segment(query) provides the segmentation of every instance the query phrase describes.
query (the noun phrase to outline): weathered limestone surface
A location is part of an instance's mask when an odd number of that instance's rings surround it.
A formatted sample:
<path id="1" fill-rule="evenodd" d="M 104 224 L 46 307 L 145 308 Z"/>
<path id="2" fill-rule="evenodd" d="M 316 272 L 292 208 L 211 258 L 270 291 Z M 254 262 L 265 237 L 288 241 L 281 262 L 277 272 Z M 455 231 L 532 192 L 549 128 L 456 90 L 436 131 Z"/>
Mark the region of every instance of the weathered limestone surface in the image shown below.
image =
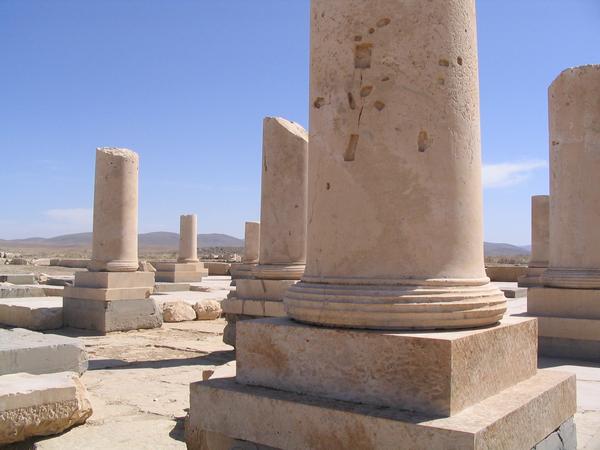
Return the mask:
<path id="1" fill-rule="evenodd" d="M 531 449 L 575 414 L 575 375 L 541 369 L 535 376 L 450 417 L 439 418 L 391 408 L 384 408 L 334 400 L 239 384 L 232 378 L 218 378 L 191 384 L 189 428 L 195 432 L 189 433 L 188 448 L 197 448 L 198 437 L 203 431 L 222 434 L 232 438 L 290 450 L 346 448 L 390 449 L 399 447 L 399 443 L 412 450 L 445 450 L 452 448 L 464 450 L 513 449 Z M 211 413 L 207 415 L 205 405 L 211 405 Z M 218 446 L 210 450 L 221 450 Z"/>
<path id="2" fill-rule="evenodd" d="M 243 321 L 237 324 L 236 358 L 238 366 L 236 380 L 242 384 L 264 386 L 291 392 L 310 394 L 341 400 L 406 409 L 433 415 L 449 415 L 454 414 L 535 375 L 537 370 L 537 356 L 536 352 L 537 328 L 535 318 L 505 318 L 498 327 L 470 331 L 382 333 L 362 330 L 341 330 L 302 325 L 284 318 Z"/>
<path id="3" fill-rule="evenodd" d="M 550 244 L 549 267 L 541 276 L 544 287 L 531 289 L 528 298 L 528 313 L 540 316 L 539 344 L 540 354 L 600 360 L 600 347 L 592 330 L 600 329 L 599 303 L 600 281 L 600 211 L 598 207 L 600 200 L 600 141 L 597 136 L 600 125 L 600 65 L 573 68 L 563 71 L 551 85 L 549 91 L 550 141 Z"/>
<path id="4" fill-rule="evenodd" d="M 11 374 L 0 377 L 0 445 L 22 441 L 30 437 L 51 435 L 60 433 L 73 426 L 84 423 L 93 412 L 85 388 L 74 371 L 57 373 L 40 375 L 33 375 L 26 373 Z"/>
<path id="5" fill-rule="evenodd" d="M 549 218 L 550 198 L 546 195 L 539 195 L 531 197 L 531 237 L 532 241 L 531 254 L 527 272 L 525 276 L 519 277 L 519 286 L 533 287 L 542 285 L 540 277 L 543 272 L 548 268 L 549 258 Z"/>
<path id="6" fill-rule="evenodd" d="M 198 245 L 197 242 L 197 217 L 194 213 L 189 215 L 184 215 L 180 216 L 180 232 L 179 243 L 178 262 L 189 263 L 198 262 L 197 249 Z"/>
<path id="7" fill-rule="evenodd" d="M 0 375 L 23 372 L 34 374 L 40 374 L 70 371 L 81 374 L 87 370 L 88 364 L 88 358 L 82 341 L 78 339 L 49 334 L 44 334 L 23 329 L 0 329 Z"/>
<path id="8" fill-rule="evenodd" d="M 138 216 L 138 181 L 139 159 L 138 154 L 130 150 L 115 148 L 98 148 L 96 152 L 96 177 L 94 197 L 94 214 L 92 256 L 89 266 L 90 271 L 115 271 L 119 272 L 136 271 L 138 267 L 138 236 L 137 232 Z"/>
<path id="9" fill-rule="evenodd" d="M 49 330 L 61 328 L 63 324 L 62 303 L 62 298 L 58 297 L 31 297 L 27 298 L 20 298 L 0 300 L 0 325 L 30 329 L 31 330 Z"/>
<path id="10" fill-rule="evenodd" d="M 307 265 L 301 282 L 289 289 L 285 301 L 288 314 L 296 320 L 328 325 L 367 328 L 457 328 L 497 323 L 506 309 L 505 297 L 491 285 L 484 272 L 478 73 L 475 15 L 471 0 L 416 2 L 378 2 L 376 9 L 369 1 L 355 0 L 350 2 L 313 0 L 311 38 L 310 135 L 308 182 L 308 216 Z"/>
<path id="11" fill-rule="evenodd" d="M 213 300 L 201 300 L 193 305 L 193 308 L 196 314 L 196 320 L 214 320 L 220 317 L 222 313 L 221 305 L 217 301 Z"/>
<path id="12" fill-rule="evenodd" d="M 202 262 L 183 262 L 161 261 L 153 261 L 152 264 L 156 269 L 155 276 L 156 281 L 162 282 L 179 283 L 183 283 L 198 282 L 202 281 L 202 277 L 208 275 L 208 272 Z"/>
<path id="13" fill-rule="evenodd" d="M 163 322 L 178 322 L 196 320 L 196 313 L 192 306 L 184 302 L 168 302 L 163 305 Z"/>

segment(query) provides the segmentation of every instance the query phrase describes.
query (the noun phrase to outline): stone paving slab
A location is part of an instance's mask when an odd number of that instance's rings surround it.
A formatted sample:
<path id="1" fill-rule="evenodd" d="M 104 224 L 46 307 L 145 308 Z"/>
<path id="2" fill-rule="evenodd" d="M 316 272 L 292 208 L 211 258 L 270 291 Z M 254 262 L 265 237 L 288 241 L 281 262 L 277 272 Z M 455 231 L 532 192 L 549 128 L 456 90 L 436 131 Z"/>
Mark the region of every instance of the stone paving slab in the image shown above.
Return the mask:
<path id="1" fill-rule="evenodd" d="M 35 275 L 32 273 L 28 274 L 0 274 L 0 282 L 5 282 L 15 284 L 31 284 L 35 283 Z"/>
<path id="2" fill-rule="evenodd" d="M 35 297 L 45 296 L 45 292 L 42 285 L 16 285 L 8 283 L 0 283 L 0 299 L 7 298 Z"/>
<path id="3" fill-rule="evenodd" d="M 88 369 L 88 359 L 83 342 L 78 339 L 52 334 L 45 334 L 20 328 L 0 329 L 0 375 L 23 372 L 34 374 L 52 373 L 70 371 L 82 373 Z"/>
<path id="4" fill-rule="evenodd" d="M 4 299 L 0 300 L 0 325 L 14 327 L 25 328 L 31 330 L 51 330 L 61 328 L 63 324 L 62 310 L 63 302 L 62 297 L 23 297 L 25 298 Z"/>

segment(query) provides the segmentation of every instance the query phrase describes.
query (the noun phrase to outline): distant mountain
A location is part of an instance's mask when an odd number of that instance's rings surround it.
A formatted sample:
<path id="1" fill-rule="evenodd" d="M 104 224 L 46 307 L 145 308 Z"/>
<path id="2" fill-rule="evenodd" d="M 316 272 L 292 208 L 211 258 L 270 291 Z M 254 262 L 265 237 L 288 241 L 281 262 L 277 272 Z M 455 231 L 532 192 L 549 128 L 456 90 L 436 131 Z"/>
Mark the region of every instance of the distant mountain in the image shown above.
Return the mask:
<path id="1" fill-rule="evenodd" d="M 92 239 L 92 232 L 87 233 L 81 233 L 64 235 L 51 238 L 41 238 L 37 237 L 24 239 L 10 240 L 4 240 L 0 239 L 0 247 L 12 248 L 21 247 L 91 247 Z M 140 248 L 163 248 L 176 249 L 179 244 L 179 234 L 170 232 L 152 232 L 139 234 L 139 244 Z M 203 248 L 212 247 L 243 247 L 244 241 L 240 239 L 224 234 L 211 233 L 213 234 L 199 234 L 198 239 L 199 247 Z"/>
<path id="2" fill-rule="evenodd" d="M 484 242 L 484 253 L 486 257 L 500 257 L 504 256 L 508 257 L 515 256 L 522 256 L 530 254 L 530 246 L 518 246 L 510 244 L 502 243 L 494 243 Z"/>

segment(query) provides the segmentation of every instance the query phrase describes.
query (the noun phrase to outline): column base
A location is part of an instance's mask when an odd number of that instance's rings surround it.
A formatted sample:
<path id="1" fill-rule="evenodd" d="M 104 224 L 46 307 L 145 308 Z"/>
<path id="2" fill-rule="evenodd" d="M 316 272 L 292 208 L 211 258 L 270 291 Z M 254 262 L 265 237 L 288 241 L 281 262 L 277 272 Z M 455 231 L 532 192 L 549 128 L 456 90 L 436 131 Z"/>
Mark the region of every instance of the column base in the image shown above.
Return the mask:
<path id="1" fill-rule="evenodd" d="M 255 263 L 235 263 L 231 265 L 230 274 L 232 278 L 232 282 L 238 279 L 250 279 L 254 278 L 252 271 L 257 264 Z"/>
<path id="2" fill-rule="evenodd" d="M 529 267 L 526 274 L 518 278 L 518 287 L 542 287 L 543 285 L 541 278 L 541 276 L 547 268 L 545 267 L 541 268 L 535 267 Z"/>
<path id="3" fill-rule="evenodd" d="M 310 280 L 305 276 L 302 281 L 291 287 L 285 295 L 286 314 L 299 321 L 326 326 L 373 329 L 447 329 L 470 328 L 494 324 L 500 320 L 506 310 L 506 299 L 501 291 L 489 283 L 489 279 L 391 280 L 383 280 L 376 284 L 363 284 L 365 280 L 355 279 L 323 281 L 318 282 Z"/>
<path id="4" fill-rule="evenodd" d="M 103 333 L 114 331 L 125 331 L 137 329 L 161 327 L 162 323 L 162 313 L 154 300 L 149 297 L 154 287 L 154 274 L 150 272 L 77 272 L 75 276 L 74 285 L 65 287 L 63 302 L 63 322 L 65 326 L 97 331 Z"/>
<path id="5" fill-rule="evenodd" d="M 451 417 L 439 418 L 396 409 L 357 404 L 236 383 L 235 378 L 218 378 L 190 384 L 190 412 L 186 435 L 188 449 L 231 450 L 233 444 L 255 443 L 260 448 L 329 450 L 335 448 L 438 450 L 453 448 L 464 450 L 481 450 L 495 448 L 518 449 L 531 449 L 568 425 L 575 412 L 575 375 L 540 369 L 536 375 Z M 568 447 L 559 447 L 576 450 L 572 438 Z M 206 414 L 206 405 L 211 405 L 211 414 Z"/>
<path id="6" fill-rule="evenodd" d="M 592 361 L 600 361 L 600 289 L 567 289 L 540 287 L 529 289 L 528 297 L 527 314 L 538 318 L 539 336 L 539 353 L 545 356 L 571 358 Z"/>
<path id="7" fill-rule="evenodd" d="M 140 329 L 159 328 L 162 324 L 162 314 L 155 301 L 151 299 L 104 301 L 70 298 L 63 298 L 63 320 L 64 326 L 95 331 L 102 333 L 117 331 L 126 331 Z"/>
<path id="8" fill-rule="evenodd" d="M 208 276 L 208 271 L 201 262 L 191 262 L 187 263 L 181 262 L 175 262 L 155 261 L 150 263 L 156 268 L 155 278 L 157 282 L 183 283 L 190 282 L 201 282 L 203 276 Z"/>

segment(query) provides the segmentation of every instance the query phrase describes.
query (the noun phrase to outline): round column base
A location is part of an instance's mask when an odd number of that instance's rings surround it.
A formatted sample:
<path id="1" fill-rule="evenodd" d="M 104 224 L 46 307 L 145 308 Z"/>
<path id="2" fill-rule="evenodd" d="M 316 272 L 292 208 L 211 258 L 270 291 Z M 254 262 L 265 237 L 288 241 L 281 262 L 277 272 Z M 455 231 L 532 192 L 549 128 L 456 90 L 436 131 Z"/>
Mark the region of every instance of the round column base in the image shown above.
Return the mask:
<path id="1" fill-rule="evenodd" d="M 541 276 L 542 285 L 549 287 L 583 289 L 600 289 L 600 269 L 577 269 L 555 268 L 548 268 Z"/>
<path id="2" fill-rule="evenodd" d="M 302 281 L 290 287 L 284 298 L 287 314 L 293 319 L 311 324 L 327 326 L 372 329 L 411 330 L 446 329 L 472 328 L 496 324 L 506 312 L 506 299 L 502 292 L 484 279 L 475 280 L 400 280 L 393 284 L 389 283 L 375 284 L 346 284 L 318 283 Z"/>
<path id="3" fill-rule="evenodd" d="M 138 270 L 139 266 L 138 260 L 123 260 L 103 261 L 91 260 L 87 270 L 97 272 L 103 271 L 114 272 L 134 272 Z"/>
<path id="4" fill-rule="evenodd" d="M 252 275 L 256 278 L 262 279 L 283 280 L 300 280 L 305 270 L 305 264 L 256 264 L 252 270 Z"/>

